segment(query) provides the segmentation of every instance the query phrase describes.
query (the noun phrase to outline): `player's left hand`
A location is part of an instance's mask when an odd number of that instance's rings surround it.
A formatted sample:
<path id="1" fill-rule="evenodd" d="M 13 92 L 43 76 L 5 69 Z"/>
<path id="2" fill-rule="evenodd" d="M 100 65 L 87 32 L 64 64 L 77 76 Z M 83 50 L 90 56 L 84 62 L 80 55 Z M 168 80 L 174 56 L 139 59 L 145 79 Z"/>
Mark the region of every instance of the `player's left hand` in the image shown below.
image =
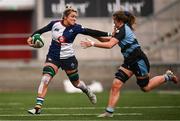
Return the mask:
<path id="1" fill-rule="evenodd" d="M 85 49 L 89 47 L 95 46 L 94 45 L 95 42 L 87 38 L 86 37 L 86 41 L 81 41 L 80 43 L 81 47 L 83 47 Z"/>

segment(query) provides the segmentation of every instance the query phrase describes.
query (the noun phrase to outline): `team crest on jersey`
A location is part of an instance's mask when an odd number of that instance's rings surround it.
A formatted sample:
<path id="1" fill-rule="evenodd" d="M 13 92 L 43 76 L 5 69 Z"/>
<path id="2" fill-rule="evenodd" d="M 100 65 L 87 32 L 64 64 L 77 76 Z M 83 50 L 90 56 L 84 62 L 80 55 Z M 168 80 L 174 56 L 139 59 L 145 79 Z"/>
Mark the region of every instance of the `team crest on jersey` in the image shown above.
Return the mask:
<path id="1" fill-rule="evenodd" d="M 65 43 L 65 37 L 64 36 L 60 36 L 58 39 L 58 42 L 61 43 Z"/>
<path id="2" fill-rule="evenodd" d="M 75 66 L 75 64 L 73 63 L 71 63 L 71 67 L 74 68 Z"/>

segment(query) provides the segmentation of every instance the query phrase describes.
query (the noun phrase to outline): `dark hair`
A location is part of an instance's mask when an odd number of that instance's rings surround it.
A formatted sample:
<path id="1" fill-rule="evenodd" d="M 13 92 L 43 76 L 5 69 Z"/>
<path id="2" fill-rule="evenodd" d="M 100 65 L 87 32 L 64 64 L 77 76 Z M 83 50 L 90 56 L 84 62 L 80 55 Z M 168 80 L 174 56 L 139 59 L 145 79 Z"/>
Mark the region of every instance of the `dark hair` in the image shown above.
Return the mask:
<path id="1" fill-rule="evenodd" d="M 72 12 L 76 12 L 77 14 L 77 10 L 73 9 L 72 6 L 68 5 L 66 5 L 66 7 L 63 13 L 63 15 L 62 19 L 64 19 L 64 17 L 66 17 Z"/>
<path id="2" fill-rule="evenodd" d="M 123 21 L 125 23 L 133 30 L 134 30 L 133 25 L 134 23 L 135 25 L 135 19 L 136 19 L 134 15 L 131 13 L 127 11 L 116 11 L 113 15 L 113 16 L 115 19 L 115 20 L 119 21 Z"/>

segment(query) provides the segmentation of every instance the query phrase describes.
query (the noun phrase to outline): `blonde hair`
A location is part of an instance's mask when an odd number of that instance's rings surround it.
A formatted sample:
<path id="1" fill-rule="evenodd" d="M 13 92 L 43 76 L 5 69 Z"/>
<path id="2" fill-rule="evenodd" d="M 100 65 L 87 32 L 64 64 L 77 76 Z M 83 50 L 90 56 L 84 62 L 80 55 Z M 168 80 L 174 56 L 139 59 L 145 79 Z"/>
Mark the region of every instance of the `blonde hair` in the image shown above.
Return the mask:
<path id="1" fill-rule="evenodd" d="M 118 21 L 122 21 L 128 25 L 132 30 L 134 30 L 133 25 L 134 24 L 135 24 L 136 19 L 134 15 L 131 13 L 127 11 L 116 11 L 113 15 L 114 19 Z"/>
<path id="2" fill-rule="evenodd" d="M 73 9 L 71 5 L 66 5 L 66 7 L 63 13 L 63 16 L 62 18 L 63 20 L 65 16 L 66 17 L 72 12 L 76 12 L 77 14 L 77 10 L 74 9 L 74 7 Z"/>

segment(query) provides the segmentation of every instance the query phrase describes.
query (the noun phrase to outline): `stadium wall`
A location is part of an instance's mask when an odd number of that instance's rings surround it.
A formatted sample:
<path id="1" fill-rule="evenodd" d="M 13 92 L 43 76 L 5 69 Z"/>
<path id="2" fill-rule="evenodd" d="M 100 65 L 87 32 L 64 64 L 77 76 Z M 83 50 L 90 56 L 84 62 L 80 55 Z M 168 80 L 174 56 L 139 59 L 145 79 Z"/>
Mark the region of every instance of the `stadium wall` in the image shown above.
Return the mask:
<path id="1" fill-rule="evenodd" d="M 22 65 L 20 65 L 22 64 L 17 62 L 16 65 L 8 64 L 11 65 L 11 68 L 3 67 L 2 66 L 0 72 L 1 76 L 0 81 L 1 82 L 0 87 L 0 91 L 16 91 L 20 90 L 29 91 L 37 91 L 38 86 L 40 82 L 42 70 L 42 63 L 36 63 L 36 66 L 34 62 L 26 63 L 26 66 Z M 112 81 L 114 77 L 114 74 L 121 63 L 120 61 L 107 61 L 102 63 L 102 61 L 80 61 L 79 64 L 79 70 L 80 78 L 86 82 L 86 84 L 90 85 L 94 81 L 100 82 L 103 86 L 104 90 L 109 90 L 111 86 Z M 179 77 L 180 69 L 180 64 L 167 64 L 157 63 L 151 65 L 151 77 L 162 74 L 168 69 L 169 69 L 173 70 Z M 53 91 L 54 90 L 64 91 L 64 88 L 63 81 L 67 79 L 66 73 L 61 70 L 59 70 L 59 72 L 54 78 L 50 84 L 49 89 L 49 90 Z M 125 85 L 123 88 L 127 90 L 139 90 L 139 87 L 137 86 L 135 77 L 133 76 Z M 176 85 L 172 83 L 167 83 L 156 89 L 157 90 L 169 90 L 167 91 L 174 90 L 179 90 L 180 86 L 180 84 Z M 5 66 L 8 63 L 4 63 Z"/>

